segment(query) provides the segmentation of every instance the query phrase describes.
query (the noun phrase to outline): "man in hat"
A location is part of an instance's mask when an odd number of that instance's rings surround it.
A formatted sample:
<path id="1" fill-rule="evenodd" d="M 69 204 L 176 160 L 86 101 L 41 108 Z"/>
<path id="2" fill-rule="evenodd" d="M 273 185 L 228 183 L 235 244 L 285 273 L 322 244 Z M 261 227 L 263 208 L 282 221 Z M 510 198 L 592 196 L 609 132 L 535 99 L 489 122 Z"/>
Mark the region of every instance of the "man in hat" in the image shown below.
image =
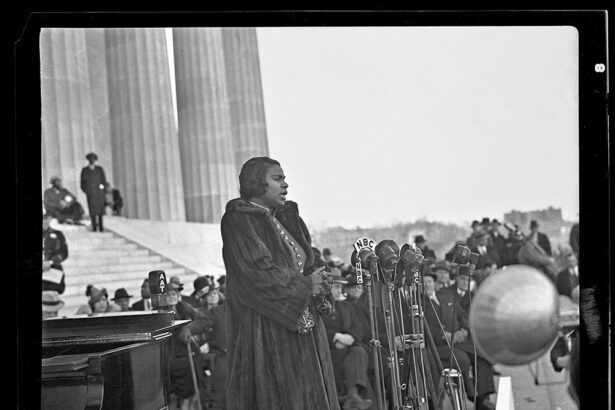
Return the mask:
<path id="1" fill-rule="evenodd" d="M 65 302 L 60 299 L 58 292 L 54 291 L 42 291 L 42 319 L 45 319 L 59 316 L 59 311 L 65 306 Z"/>
<path id="2" fill-rule="evenodd" d="M 451 350 L 453 354 L 452 367 L 461 371 L 467 396 L 476 403 L 476 410 L 486 410 L 495 409 L 495 405 L 489 400 L 489 396 L 495 392 L 493 365 L 478 353 L 476 358 L 477 368 L 473 369 L 475 347 L 469 331 L 468 313 L 455 298 L 453 293 L 448 289 L 435 290 L 436 275 L 429 272 L 423 276 L 423 284 L 425 292 L 423 300 L 424 318 L 436 346 L 437 352 L 444 367 L 451 367 Z M 475 382 L 469 377 L 472 370 Z M 474 395 L 475 388 L 477 393 L 476 399 Z"/>
<path id="3" fill-rule="evenodd" d="M 423 235 L 416 235 L 414 238 L 414 242 L 416 246 L 420 249 L 424 258 L 427 259 L 434 261 L 437 259 L 434 251 L 427 246 L 426 242 L 427 242 Z"/>
<path id="4" fill-rule="evenodd" d="M 52 186 L 44 191 L 44 205 L 47 213 L 48 213 L 58 220 L 59 223 L 80 224 L 84 214 L 83 208 L 77 200 L 76 196 L 62 186 L 62 180 L 59 176 L 54 176 L 49 180 Z"/>
<path id="5" fill-rule="evenodd" d="M 347 280 L 343 279 L 340 273 L 334 273 L 333 277 L 332 294 L 335 306 L 331 313 L 323 318 L 324 323 L 329 343 L 338 396 L 344 400 L 344 408 L 351 408 L 368 409 L 372 403 L 371 399 L 364 398 L 368 391 L 368 374 L 369 358 L 368 353 L 364 346 L 360 344 L 364 331 L 363 327 L 358 321 L 353 305 L 347 301 L 343 291 L 343 286 L 347 284 Z"/>
<path id="6" fill-rule="evenodd" d="M 489 245 L 489 234 L 486 232 L 481 230 L 474 234 L 473 235 L 473 245 L 469 247 L 471 251 L 480 255 L 478 262 L 476 265 L 476 269 L 495 269 L 499 265 L 500 257 L 495 247 Z"/>
<path id="7" fill-rule="evenodd" d="M 465 264 L 466 265 L 458 265 L 456 269 L 451 270 L 454 279 L 453 284 L 450 288 L 447 289 L 463 309 L 469 314 L 471 302 L 474 296 L 473 278 L 470 278 L 469 265 Z"/>
<path id="8" fill-rule="evenodd" d="M 567 267 L 558 273 L 556 280 L 556 286 L 560 295 L 564 295 L 570 297 L 572 296 L 572 290 L 576 288 L 579 284 L 579 278 L 577 257 L 574 252 L 570 252 L 566 254 L 566 259 Z"/>
<path id="9" fill-rule="evenodd" d="M 552 256 L 552 252 L 551 248 L 550 241 L 547 235 L 539 231 L 539 223 L 535 220 L 531 220 L 530 225 L 530 231 L 531 231 L 530 235 L 533 234 L 537 235 L 537 241 L 538 245 L 542 248 L 548 256 Z"/>
<path id="10" fill-rule="evenodd" d="M 141 291 L 140 289 L 142 299 L 136 302 L 131 306 L 131 310 L 140 311 L 145 311 L 152 310 L 151 292 L 149 286 L 149 278 L 145 278 L 141 286 Z"/>
<path id="11" fill-rule="evenodd" d="M 50 224 L 52 217 L 48 212 L 43 213 L 43 246 L 42 277 L 42 291 L 52 290 L 62 294 L 65 289 L 65 277 L 62 262 L 68 258 L 68 246 L 64 235 L 61 231 L 51 228 Z"/>
<path id="12" fill-rule="evenodd" d="M 98 231 L 103 232 L 103 215 L 105 214 L 106 200 L 105 196 L 107 184 L 105 173 L 102 167 L 96 164 L 98 158 L 96 154 L 92 152 L 86 155 L 89 164 L 81 170 L 80 183 L 82 191 L 86 194 L 89 214 L 92 222 L 92 231 Z"/>
<path id="13" fill-rule="evenodd" d="M 192 296 L 181 293 L 184 289 L 184 286 L 179 276 L 171 276 L 169 279 L 169 283 L 176 285 L 178 292 L 179 296 L 179 300 L 183 302 L 188 304 L 195 309 L 197 309 L 201 306 L 200 301 L 196 298 Z"/>
<path id="14" fill-rule="evenodd" d="M 498 265 L 498 267 L 506 265 L 511 264 L 510 258 L 508 258 L 507 249 L 507 239 L 502 235 L 500 231 L 501 223 L 497 219 L 493 219 L 489 227 L 490 242 L 495 249 L 500 258 Z"/>
<path id="15" fill-rule="evenodd" d="M 130 305 L 130 299 L 132 296 L 127 292 L 125 288 L 118 288 L 115 292 L 114 296 L 111 300 L 115 302 L 121 309 L 121 311 L 129 311 L 131 310 Z"/>

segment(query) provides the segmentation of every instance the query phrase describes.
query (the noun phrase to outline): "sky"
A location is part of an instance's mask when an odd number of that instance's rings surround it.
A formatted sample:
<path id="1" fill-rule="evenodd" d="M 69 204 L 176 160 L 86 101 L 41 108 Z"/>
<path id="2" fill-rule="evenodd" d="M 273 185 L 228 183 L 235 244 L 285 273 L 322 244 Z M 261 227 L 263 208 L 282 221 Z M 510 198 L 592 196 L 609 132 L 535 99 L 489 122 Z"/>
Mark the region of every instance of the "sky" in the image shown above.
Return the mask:
<path id="1" fill-rule="evenodd" d="M 257 33 L 270 156 L 280 161 L 290 186 L 288 199 L 298 202 L 301 214 L 311 227 L 344 226 L 350 228 L 426 219 L 463 224 L 486 216 L 500 219 L 511 210 L 529 211 L 553 207 L 562 209 L 564 220 L 578 220 L 579 159 L 578 154 L 578 32 L 572 27 L 518 27 L 291 27 L 257 28 Z"/>

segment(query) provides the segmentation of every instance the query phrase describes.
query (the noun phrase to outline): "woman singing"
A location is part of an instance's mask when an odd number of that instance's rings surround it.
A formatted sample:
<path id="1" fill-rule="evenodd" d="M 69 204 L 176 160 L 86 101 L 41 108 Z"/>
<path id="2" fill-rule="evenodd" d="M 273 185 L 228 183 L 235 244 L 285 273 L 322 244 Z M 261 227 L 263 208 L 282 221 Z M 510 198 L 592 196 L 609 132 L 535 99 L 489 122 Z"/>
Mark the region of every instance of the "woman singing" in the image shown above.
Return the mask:
<path id="1" fill-rule="evenodd" d="M 227 409 L 308 410 L 340 409 L 338 400 L 326 333 L 320 316 L 331 311 L 330 277 L 322 267 L 314 269 L 315 260 L 307 227 L 299 215 L 297 204 L 286 200 L 288 185 L 279 162 L 267 157 L 255 157 L 244 163 L 239 176 L 241 197 L 228 202 L 221 224 L 223 243 L 223 257 L 226 269 L 227 358 L 228 362 Z"/>

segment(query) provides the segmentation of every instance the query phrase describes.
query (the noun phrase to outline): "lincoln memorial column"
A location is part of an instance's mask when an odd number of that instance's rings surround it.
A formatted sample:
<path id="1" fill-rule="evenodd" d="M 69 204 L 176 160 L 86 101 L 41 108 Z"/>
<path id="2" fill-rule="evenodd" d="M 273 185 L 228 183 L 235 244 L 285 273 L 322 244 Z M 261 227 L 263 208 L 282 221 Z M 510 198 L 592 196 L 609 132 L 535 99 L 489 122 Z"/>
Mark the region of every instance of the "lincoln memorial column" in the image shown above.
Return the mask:
<path id="1" fill-rule="evenodd" d="M 222 34 L 224 49 L 227 87 L 230 107 L 231 122 L 234 145 L 235 160 L 238 172 L 242 164 L 248 159 L 254 156 L 268 156 L 268 147 L 260 68 L 256 28 L 222 28 Z"/>
<path id="2" fill-rule="evenodd" d="M 50 176 L 57 175 L 63 179 L 63 185 L 70 191 L 75 194 L 87 210 L 85 195 L 81 192 L 79 179 L 81 168 L 87 164 L 85 156 L 88 152 L 95 151 L 99 157 L 99 163 L 107 172 L 107 178 L 113 181 L 112 161 L 106 66 L 103 29 L 89 28 L 42 28 L 40 34 L 41 79 L 42 183 L 43 189 L 48 188 Z"/>
<path id="3" fill-rule="evenodd" d="M 110 109 L 115 181 L 124 199 L 125 216 L 144 219 L 175 221 L 185 221 L 184 195 L 181 171 L 179 146 L 174 121 L 171 81 L 165 28 L 105 28 L 107 47 Z"/>
<path id="4" fill-rule="evenodd" d="M 186 207 L 186 220 L 194 222 L 219 223 L 226 203 L 230 199 L 238 196 L 238 183 L 231 127 L 231 119 L 227 92 L 222 34 L 220 28 L 174 28 L 173 33 L 177 95 L 178 126 Z"/>

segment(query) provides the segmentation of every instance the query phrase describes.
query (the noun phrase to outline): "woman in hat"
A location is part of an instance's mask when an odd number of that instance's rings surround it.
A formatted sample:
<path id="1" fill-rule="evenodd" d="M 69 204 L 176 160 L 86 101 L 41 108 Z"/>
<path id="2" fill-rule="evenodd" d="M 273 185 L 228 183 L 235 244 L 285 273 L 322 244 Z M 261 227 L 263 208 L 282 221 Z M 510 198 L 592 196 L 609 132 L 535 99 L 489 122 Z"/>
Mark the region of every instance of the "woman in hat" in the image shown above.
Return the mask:
<path id="1" fill-rule="evenodd" d="M 92 152 L 86 155 L 89 164 L 82 169 L 80 176 L 80 183 L 82 191 L 86 194 L 88 205 L 89 214 L 92 222 L 92 230 L 103 232 L 103 215 L 105 214 L 106 202 L 106 190 L 107 182 L 103 168 L 95 163 L 98 159 L 96 154 Z"/>
<path id="2" fill-rule="evenodd" d="M 267 157 L 254 157 L 243 164 L 239 177 L 240 197 L 228 202 L 221 223 L 223 243 L 223 257 L 226 269 L 227 348 L 228 356 L 227 409 L 238 409 L 339 409 L 328 341 L 321 315 L 331 312 L 330 279 L 325 273 L 325 266 L 314 268 L 315 260 L 309 232 L 299 213 L 297 203 L 286 200 L 288 185 L 279 162 Z"/>
<path id="3" fill-rule="evenodd" d="M 88 303 L 80 306 L 75 314 L 85 314 L 89 315 L 102 314 L 110 312 L 118 312 L 122 309 L 117 305 L 109 300 L 107 291 L 104 287 L 100 289 L 91 284 L 89 284 L 86 289 L 85 295 L 89 298 Z"/>
<path id="4" fill-rule="evenodd" d="M 58 292 L 54 291 L 42 291 L 42 318 L 46 319 L 59 316 L 59 311 L 65 306 L 65 302 L 60 299 Z"/>

